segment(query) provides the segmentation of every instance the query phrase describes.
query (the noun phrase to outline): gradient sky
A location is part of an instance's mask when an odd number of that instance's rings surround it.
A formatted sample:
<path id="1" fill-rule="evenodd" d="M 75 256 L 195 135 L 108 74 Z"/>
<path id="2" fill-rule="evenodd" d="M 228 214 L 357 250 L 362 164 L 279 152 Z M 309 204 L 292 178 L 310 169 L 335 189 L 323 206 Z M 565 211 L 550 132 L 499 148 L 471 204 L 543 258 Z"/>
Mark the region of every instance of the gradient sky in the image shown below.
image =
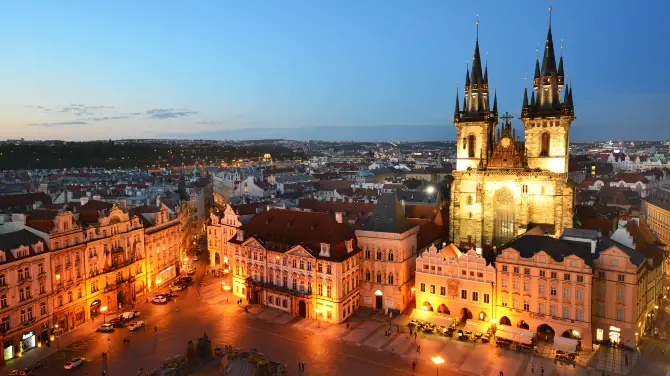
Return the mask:
<path id="1" fill-rule="evenodd" d="M 0 2 L 0 138 L 71 139 L 146 138 L 244 128 L 429 125 L 444 126 L 444 139 L 455 139 L 451 120 L 457 83 L 463 84 L 466 60 L 472 59 L 475 37 L 475 15 L 480 14 L 480 43 L 482 54 L 488 53 L 490 85 L 498 89 L 499 110 L 519 116 L 525 75 L 532 76 L 537 42 L 542 47 L 548 26 L 548 2 L 539 0 L 499 1 L 292 0 L 270 1 L 175 1 L 171 0 L 57 1 L 8 0 Z M 573 125 L 573 139 L 670 139 L 670 123 L 664 110 L 670 105 L 670 32 L 665 22 L 670 9 L 668 1 L 556 0 L 553 4 L 553 32 L 557 52 L 563 38 L 566 72 L 572 77 L 577 120 Z"/>

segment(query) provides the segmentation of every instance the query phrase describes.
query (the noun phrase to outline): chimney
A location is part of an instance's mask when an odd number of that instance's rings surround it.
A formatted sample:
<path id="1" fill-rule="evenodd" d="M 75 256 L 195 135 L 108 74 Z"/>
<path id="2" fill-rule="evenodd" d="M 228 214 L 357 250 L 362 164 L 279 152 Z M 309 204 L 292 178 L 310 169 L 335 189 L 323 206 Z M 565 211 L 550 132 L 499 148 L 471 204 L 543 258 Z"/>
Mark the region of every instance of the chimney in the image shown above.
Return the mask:
<path id="1" fill-rule="evenodd" d="M 88 196 L 84 196 L 80 198 L 80 202 L 82 206 L 85 206 L 87 204 L 89 199 Z"/>
<path id="2" fill-rule="evenodd" d="M 596 252 L 597 239 L 593 239 L 590 241 L 591 245 L 591 254 L 595 254 Z"/>
<path id="3" fill-rule="evenodd" d="M 401 200 L 401 205 L 403 213 L 404 216 L 405 214 L 405 209 L 406 209 L 405 207 L 406 203 L 405 205 L 405 200 L 403 200 L 405 199 Z"/>
<path id="4" fill-rule="evenodd" d="M 335 214 L 335 218 L 338 223 L 343 223 L 343 212 L 336 212 Z"/>

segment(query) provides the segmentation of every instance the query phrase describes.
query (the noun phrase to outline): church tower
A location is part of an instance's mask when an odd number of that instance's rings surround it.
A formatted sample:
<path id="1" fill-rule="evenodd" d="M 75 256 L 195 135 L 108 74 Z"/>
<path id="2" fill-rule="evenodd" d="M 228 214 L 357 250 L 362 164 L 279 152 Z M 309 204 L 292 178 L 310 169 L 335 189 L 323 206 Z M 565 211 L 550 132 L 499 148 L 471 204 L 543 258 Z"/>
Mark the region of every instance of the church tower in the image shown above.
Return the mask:
<path id="1" fill-rule="evenodd" d="M 562 52 L 557 68 L 552 36 L 551 21 L 551 14 L 552 8 L 549 8 L 549 27 L 541 66 L 536 57 L 535 70 L 530 102 L 525 88 L 521 114 L 521 119 L 525 127 L 525 134 L 526 154 L 529 167 L 542 169 L 557 173 L 568 173 L 569 139 L 571 122 L 575 119 L 572 98 L 572 91 L 565 82 Z"/>
<path id="2" fill-rule="evenodd" d="M 472 71 L 466 66 L 466 73 L 462 111 L 460 105 L 458 91 L 456 97 L 456 103 L 454 113 L 454 124 L 457 130 L 457 160 L 456 171 L 463 171 L 469 168 L 478 168 L 481 163 L 485 164 L 487 156 L 492 148 L 493 132 L 498 120 L 497 107 L 497 97 L 494 97 L 492 109 L 490 105 L 488 74 L 488 63 L 482 73 L 482 67 L 478 41 L 478 27 L 479 23 L 477 19 L 477 34 L 474 54 L 472 64 Z"/>

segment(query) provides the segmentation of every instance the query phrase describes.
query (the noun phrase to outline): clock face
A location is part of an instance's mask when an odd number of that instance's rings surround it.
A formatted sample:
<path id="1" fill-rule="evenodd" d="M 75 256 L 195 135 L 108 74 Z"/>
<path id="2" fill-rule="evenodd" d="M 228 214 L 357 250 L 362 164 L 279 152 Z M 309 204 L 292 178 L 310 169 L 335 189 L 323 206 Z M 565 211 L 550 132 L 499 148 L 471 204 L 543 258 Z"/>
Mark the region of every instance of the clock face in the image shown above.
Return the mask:
<path id="1" fill-rule="evenodd" d="M 511 141 L 509 137 L 503 137 L 500 142 L 503 147 L 507 148 L 511 143 Z"/>

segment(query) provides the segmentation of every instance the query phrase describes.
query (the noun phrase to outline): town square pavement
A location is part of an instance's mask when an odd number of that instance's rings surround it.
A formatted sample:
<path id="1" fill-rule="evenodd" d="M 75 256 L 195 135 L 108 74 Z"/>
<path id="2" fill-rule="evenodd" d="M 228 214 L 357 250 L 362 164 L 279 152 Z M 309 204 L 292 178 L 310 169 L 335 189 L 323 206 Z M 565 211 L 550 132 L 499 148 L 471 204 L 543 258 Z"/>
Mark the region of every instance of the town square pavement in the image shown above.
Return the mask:
<path id="1" fill-rule="evenodd" d="M 187 341 L 207 333 L 216 347 L 229 344 L 241 349 L 255 348 L 268 358 L 288 365 L 289 375 L 298 375 L 297 362 L 302 361 L 306 363 L 304 375 L 380 375 L 389 376 L 412 375 L 456 375 L 499 376 L 501 370 L 505 376 L 524 376 L 539 375 L 542 367 L 546 376 L 559 376 L 584 375 L 595 376 L 624 374 L 665 375 L 666 365 L 659 353 L 648 359 L 643 357 L 629 368 L 623 366 L 616 356 L 598 352 L 590 357 L 588 366 L 556 364 L 551 358 L 499 349 L 493 345 L 460 341 L 433 335 L 420 335 L 416 340 L 407 333 L 406 327 L 366 310 L 359 310 L 350 321 L 349 329 L 345 323 L 337 325 L 298 318 L 271 308 L 249 306 L 247 312 L 235 303 L 237 298 L 221 290 L 221 279 L 205 274 L 203 264 L 196 275 L 196 283 L 166 305 L 145 304 L 139 307 L 148 322 L 146 329 L 132 332 L 125 328 L 116 329 L 114 333 L 82 333 L 60 343 L 60 349 L 36 349 L 35 353 L 8 363 L 0 373 L 4 376 L 12 370 L 38 361 L 46 366 L 36 371 L 33 375 L 101 375 L 105 369 L 108 376 L 132 376 L 142 367 L 145 371 L 155 368 L 168 357 L 185 353 Z M 63 370 L 64 361 L 77 356 L 84 356 L 89 362 L 74 371 Z M 430 359 L 438 354 L 446 361 L 437 369 Z M 218 374 L 211 369 L 200 373 L 205 376 Z M 107 351 L 109 355 L 106 361 L 102 361 L 101 354 Z M 413 372 L 411 366 L 412 361 L 416 361 L 417 369 Z M 392 333 L 388 337 L 385 332 L 390 326 Z M 123 338 L 130 339 L 130 344 L 123 344 Z"/>

